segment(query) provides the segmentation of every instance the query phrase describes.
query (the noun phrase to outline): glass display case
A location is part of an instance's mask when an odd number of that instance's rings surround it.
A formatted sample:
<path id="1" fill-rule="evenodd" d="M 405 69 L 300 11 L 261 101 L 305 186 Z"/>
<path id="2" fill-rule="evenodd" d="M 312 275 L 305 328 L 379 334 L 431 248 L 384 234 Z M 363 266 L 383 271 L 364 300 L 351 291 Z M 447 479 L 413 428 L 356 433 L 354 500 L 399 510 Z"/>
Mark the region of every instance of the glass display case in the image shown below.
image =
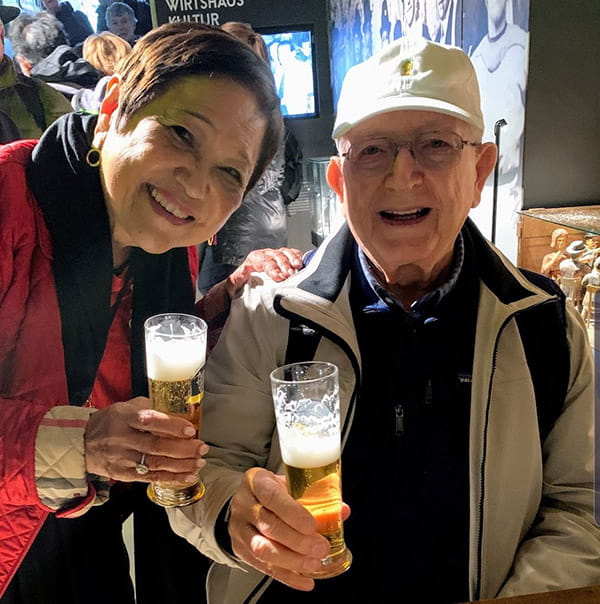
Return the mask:
<path id="1" fill-rule="evenodd" d="M 600 341 L 595 332 L 600 330 L 600 205 L 538 208 L 520 211 L 519 258 L 519 266 L 545 275 L 555 280 L 570 301 L 580 313 L 589 331 L 590 338 L 595 347 Z"/>
<path id="2" fill-rule="evenodd" d="M 307 159 L 306 186 L 308 190 L 308 198 L 310 206 L 311 220 L 311 237 L 313 245 L 319 245 L 331 231 L 336 223 L 341 217 L 341 207 L 336 195 L 329 186 L 326 179 L 326 172 L 330 157 L 316 157 Z"/>
<path id="3" fill-rule="evenodd" d="M 592 205 L 588 206 L 574 206 L 551 208 L 536 208 L 519 211 L 519 235 L 518 266 L 538 272 L 542 272 L 543 258 L 554 249 L 553 235 L 562 228 L 566 233 L 566 246 L 575 241 L 591 240 L 596 236 L 600 236 L 600 205 Z"/>
<path id="4" fill-rule="evenodd" d="M 595 234 L 600 234 L 600 206 L 576 206 L 572 207 L 546 208 L 539 208 L 519 211 L 522 216 L 534 218 L 542 220 L 565 227 Z"/>

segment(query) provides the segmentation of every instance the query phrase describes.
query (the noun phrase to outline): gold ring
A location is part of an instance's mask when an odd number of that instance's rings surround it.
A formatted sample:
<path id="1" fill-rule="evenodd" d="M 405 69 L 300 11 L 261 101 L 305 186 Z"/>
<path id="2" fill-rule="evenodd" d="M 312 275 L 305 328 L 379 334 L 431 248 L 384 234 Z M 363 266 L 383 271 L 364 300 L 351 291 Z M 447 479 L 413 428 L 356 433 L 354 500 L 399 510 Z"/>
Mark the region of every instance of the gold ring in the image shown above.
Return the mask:
<path id="1" fill-rule="evenodd" d="M 145 463 L 146 454 L 144 453 L 143 452 L 139 463 L 136 464 L 135 469 L 136 473 L 141 476 L 142 476 L 146 475 L 149 471 L 148 467 Z"/>

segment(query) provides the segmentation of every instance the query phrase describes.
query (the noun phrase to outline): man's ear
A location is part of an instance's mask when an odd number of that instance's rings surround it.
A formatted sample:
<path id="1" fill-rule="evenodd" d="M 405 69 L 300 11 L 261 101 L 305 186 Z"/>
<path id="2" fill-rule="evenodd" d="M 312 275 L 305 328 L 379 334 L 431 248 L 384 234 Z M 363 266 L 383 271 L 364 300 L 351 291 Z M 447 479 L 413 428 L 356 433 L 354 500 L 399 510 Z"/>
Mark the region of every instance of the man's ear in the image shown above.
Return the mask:
<path id="1" fill-rule="evenodd" d="M 343 202 L 343 195 L 344 187 L 342 170 L 341 165 L 341 159 L 337 156 L 331 156 L 326 172 L 326 178 L 330 187 L 337 195 L 339 199 Z"/>
<path id="2" fill-rule="evenodd" d="M 120 87 L 120 81 L 118 75 L 113 75 L 107 85 L 105 95 L 100 107 L 94 137 L 93 145 L 99 149 L 102 148 L 102 144 L 111 124 L 111 119 L 118 106 Z"/>
<path id="3" fill-rule="evenodd" d="M 476 179 L 474 185 L 474 199 L 471 207 L 474 208 L 478 206 L 481 200 L 481 193 L 485 184 L 495 165 L 498 157 L 498 151 L 496 145 L 493 143 L 482 143 L 475 169 L 476 171 Z"/>
<path id="4" fill-rule="evenodd" d="M 32 69 L 33 69 L 33 65 L 21 55 L 16 55 L 16 59 L 22 72 L 25 76 L 29 76 Z"/>

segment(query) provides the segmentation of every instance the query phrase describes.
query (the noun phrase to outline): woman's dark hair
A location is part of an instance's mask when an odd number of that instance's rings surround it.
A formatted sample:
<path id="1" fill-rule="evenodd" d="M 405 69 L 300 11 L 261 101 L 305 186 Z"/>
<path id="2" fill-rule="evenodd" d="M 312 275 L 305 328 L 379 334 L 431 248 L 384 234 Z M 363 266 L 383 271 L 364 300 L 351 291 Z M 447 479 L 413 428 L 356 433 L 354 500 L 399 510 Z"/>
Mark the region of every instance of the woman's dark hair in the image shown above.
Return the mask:
<path id="1" fill-rule="evenodd" d="M 243 86 L 255 95 L 258 108 L 266 120 L 266 130 L 262 143 L 260 155 L 248 185 L 248 190 L 256 183 L 280 146 L 283 129 L 279 98 L 276 93 L 273 76 L 268 65 L 245 44 L 226 32 L 200 24 L 184 22 L 171 22 L 150 31 L 136 42 L 131 53 L 124 60 L 118 69 L 121 80 L 118 114 L 119 128 L 142 108 L 166 92 L 173 82 L 183 77 L 193 75 L 205 75 L 228 78 Z"/>

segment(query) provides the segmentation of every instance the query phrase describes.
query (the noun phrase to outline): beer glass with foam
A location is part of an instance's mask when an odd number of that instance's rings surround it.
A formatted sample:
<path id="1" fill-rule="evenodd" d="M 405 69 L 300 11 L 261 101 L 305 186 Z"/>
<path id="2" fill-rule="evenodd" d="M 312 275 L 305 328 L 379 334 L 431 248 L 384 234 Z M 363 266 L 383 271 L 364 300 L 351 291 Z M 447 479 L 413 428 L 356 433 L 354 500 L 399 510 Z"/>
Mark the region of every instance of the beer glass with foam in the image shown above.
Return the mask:
<path id="1" fill-rule="evenodd" d="M 149 388 L 149 394 L 153 408 L 171 415 L 183 416 L 195 425 L 198 434 L 201 428 L 202 418 L 202 401 L 204 393 L 204 369 L 206 353 L 207 325 L 201 318 L 186 314 L 168 313 L 153 316 L 147 319 L 144 324 L 145 332 L 146 366 Z M 198 500 L 204 495 L 205 487 L 199 478 L 196 483 L 174 483 L 158 482 L 150 483 L 147 490 L 148 497 L 154 502 L 164 507 L 182 507 Z"/>
<path id="2" fill-rule="evenodd" d="M 288 492 L 311 513 L 317 522 L 317 530 L 329 540 L 331 547 L 330 554 L 321 561 L 321 570 L 307 575 L 313 578 L 334 577 L 346 571 L 351 566 L 352 556 L 344 541 L 342 515 L 340 417 L 338 375 L 338 369 L 333 363 L 319 362 L 301 362 L 282 366 L 272 371 L 270 375 L 280 446 L 286 473 Z"/>

